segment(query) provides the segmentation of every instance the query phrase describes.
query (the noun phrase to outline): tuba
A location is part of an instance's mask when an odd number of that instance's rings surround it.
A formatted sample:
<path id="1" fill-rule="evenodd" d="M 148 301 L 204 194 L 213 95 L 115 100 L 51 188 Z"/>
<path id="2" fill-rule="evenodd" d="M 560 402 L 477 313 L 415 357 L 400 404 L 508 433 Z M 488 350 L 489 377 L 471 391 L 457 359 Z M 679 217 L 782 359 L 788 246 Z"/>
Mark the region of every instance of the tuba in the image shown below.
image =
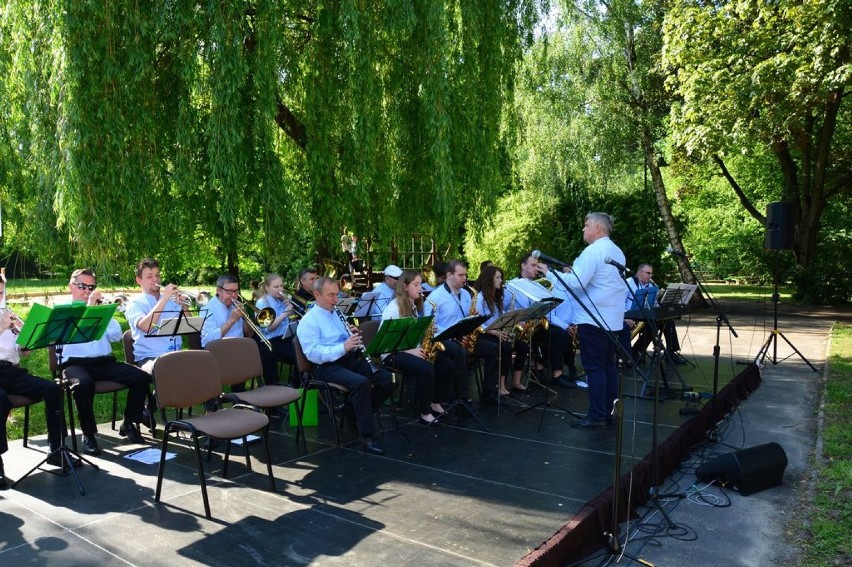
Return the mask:
<path id="1" fill-rule="evenodd" d="M 439 341 L 434 341 L 433 339 L 436 333 L 436 325 L 434 321 L 434 317 L 437 312 L 437 305 L 432 301 L 425 299 L 432 307 L 433 320 L 427 330 L 421 343 L 421 348 L 424 352 L 427 361 L 433 364 L 439 351 L 445 351 L 445 346 Z"/>

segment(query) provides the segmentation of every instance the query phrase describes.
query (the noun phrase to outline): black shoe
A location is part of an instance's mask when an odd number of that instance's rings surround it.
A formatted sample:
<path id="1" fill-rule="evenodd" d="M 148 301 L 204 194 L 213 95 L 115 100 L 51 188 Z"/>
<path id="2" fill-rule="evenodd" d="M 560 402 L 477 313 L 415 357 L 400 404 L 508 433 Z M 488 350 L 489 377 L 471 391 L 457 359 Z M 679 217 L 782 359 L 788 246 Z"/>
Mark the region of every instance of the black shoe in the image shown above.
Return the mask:
<path id="1" fill-rule="evenodd" d="M 53 449 L 52 452 L 48 457 L 46 461 L 50 465 L 63 468 L 63 470 L 67 470 L 68 466 L 67 462 L 63 458 L 61 452 L 53 452 Z M 82 465 L 82 461 L 78 458 L 71 456 L 71 462 L 74 467 L 79 467 Z"/>
<path id="2" fill-rule="evenodd" d="M 373 437 L 369 437 L 364 440 L 364 450 L 370 454 L 379 455 L 383 455 L 385 452 L 380 443 Z"/>
<path id="3" fill-rule="evenodd" d="M 95 456 L 100 454 L 100 450 L 96 438 L 92 435 L 83 435 L 82 440 L 83 452 L 89 455 Z"/>
<path id="4" fill-rule="evenodd" d="M 570 380 L 564 376 L 561 376 L 553 380 L 553 384 L 559 387 L 572 389 L 576 389 L 577 387 L 576 383 L 572 380 Z"/>
<path id="5" fill-rule="evenodd" d="M 127 437 L 128 441 L 132 443 L 143 444 L 144 440 L 141 435 L 138 428 L 133 422 L 125 421 L 121 426 L 119 430 L 119 435 L 123 437 Z"/>
<path id="6" fill-rule="evenodd" d="M 8 490 L 9 486 L 5 476 L 4 467 L 2 457 L 0 457 L 0 490 Z"/>
<path id="7" fill-rule="evenodd" d="M 606 427 L 606 420 L 598 420 L 587 418 L 583 419 L 583 420 L 572 423 L 571 426 L 577 428 L 591 429 L 602 428 Z"/>
<path id="8" fill-rule="evenodd" d="M 150 409 L 144 408 L 142 414 L 142 422 L 150 431 L 152 435 L 156 429 L 157 423 L 155 416 L 155 410 L 153 413 Z"/>

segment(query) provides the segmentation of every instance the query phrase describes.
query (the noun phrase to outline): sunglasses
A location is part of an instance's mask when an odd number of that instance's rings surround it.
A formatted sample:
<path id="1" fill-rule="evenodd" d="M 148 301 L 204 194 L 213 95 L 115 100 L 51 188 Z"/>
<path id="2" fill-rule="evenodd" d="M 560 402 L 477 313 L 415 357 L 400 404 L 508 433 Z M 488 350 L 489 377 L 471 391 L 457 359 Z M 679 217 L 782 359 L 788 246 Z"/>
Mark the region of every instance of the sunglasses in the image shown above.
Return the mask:
<path id="1" fill-rule="evenodd" d="M 73 284 L 77 287 L 78 290 L 84 290 L 88 289 L 89 291 L 93 291 L 97 288 L 97 284 L 91 284 L 75 283 L 77 284 Z"/>

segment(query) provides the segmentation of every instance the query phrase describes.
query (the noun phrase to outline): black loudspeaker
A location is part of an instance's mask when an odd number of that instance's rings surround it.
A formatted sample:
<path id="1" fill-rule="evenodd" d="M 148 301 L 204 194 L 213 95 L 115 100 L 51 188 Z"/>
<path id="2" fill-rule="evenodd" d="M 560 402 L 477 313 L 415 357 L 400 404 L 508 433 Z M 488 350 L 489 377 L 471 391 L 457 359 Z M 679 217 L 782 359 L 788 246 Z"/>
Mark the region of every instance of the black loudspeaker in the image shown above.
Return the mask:
<path id="1" fill-rule="evenodd" d="M 773 442 L 721 455 L 708 461 L 696 469 L 696 475 L 700 480 L 707 482 L 716 479 L 732 484 L 742 495 L 746 496 L 781 484 L 783 479 L 783 474 L 788 463 L 786 453 L 778 443 Z"/>
<path id="2" fill-rule="evenodd" d="M 773 250 L 786 250 L 793 249 L 794 245 L 796 209 L 794 204 L 787 202 L 774 202 L 767 205 L 766 222 L 766 233 L 765 248 Z"/>

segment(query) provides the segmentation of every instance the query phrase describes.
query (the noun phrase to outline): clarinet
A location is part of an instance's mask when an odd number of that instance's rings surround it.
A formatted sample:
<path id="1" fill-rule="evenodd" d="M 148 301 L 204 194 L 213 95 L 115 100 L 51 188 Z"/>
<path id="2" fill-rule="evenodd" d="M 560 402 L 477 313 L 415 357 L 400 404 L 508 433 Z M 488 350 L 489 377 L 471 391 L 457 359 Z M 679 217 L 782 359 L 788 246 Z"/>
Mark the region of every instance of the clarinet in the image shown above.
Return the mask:
<path id="1" fill-rule="evenodd" d="M 365 346 L 362 343 L 357 350 L 363 356 L 370 366 L 371 370 L 373 374 L 377 373 L 380 369 L 380 366 L 374 363 L 367 354 Z M 350 336 L 353 336 L 345 316 L 337 307 L 333 307 L 333 311 L 339 318 L 343 324 Z"/>

